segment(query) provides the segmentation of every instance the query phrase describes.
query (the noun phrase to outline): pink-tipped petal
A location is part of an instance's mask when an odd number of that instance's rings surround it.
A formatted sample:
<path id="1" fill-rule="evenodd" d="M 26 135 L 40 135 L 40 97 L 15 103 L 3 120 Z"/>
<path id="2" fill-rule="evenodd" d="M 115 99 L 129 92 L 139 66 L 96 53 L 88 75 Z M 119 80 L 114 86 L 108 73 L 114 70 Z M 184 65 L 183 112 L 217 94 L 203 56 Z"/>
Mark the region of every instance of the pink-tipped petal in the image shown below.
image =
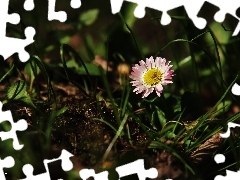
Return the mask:
<path id="1" fill-rule="evenodd" d="M 172 83 L 172 78 L 175 74 L 174 75 L 174 70 L 170 70 L 172 66 L 171 64 L 170 66 L 170 61 L 166 61 L 166 59 L 164 58 L 158 57 L 154 60 L 152 56 L 150 58 L 146 58 L 146 62 L 142 61 L 144 60 L 139 61 L 139 64 L 135 64 L 135 65 L 136 66 L 132 67 L 132 71 L 129 77 L 134 80 L 130 82 L 136 88 L 132 91 L 137 93 L 135 94 L 142 93 L 142 98 L 146 97 L 155 90 L 157 95 L 160 97 L 162 92 L 163 92 L 163 85 L 166 85 Z M 159 70 L 161 74 L 161 78 L 160 82 L 149 84 L 149 82 L 145 82 L 144 76 L 150 69 L 157 69 Z M 147 77 L 151 78 L 151 76 Z M 156 79 L 152 79 L 153 81 Z M 152 77 L 155 78 L 153 75 Z"/>

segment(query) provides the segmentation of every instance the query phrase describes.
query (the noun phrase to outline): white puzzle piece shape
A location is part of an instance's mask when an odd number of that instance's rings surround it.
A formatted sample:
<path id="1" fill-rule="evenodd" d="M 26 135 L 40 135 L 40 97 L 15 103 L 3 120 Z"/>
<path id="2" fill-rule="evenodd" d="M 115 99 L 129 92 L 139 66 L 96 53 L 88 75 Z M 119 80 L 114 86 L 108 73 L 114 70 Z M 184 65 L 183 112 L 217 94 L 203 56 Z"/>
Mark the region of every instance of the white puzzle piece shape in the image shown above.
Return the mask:
<path id="1" fill-rule="evenodd" d="M 63 170 L 66 171 L 70 171 L 73 167 L 72 161 L 69 159 L 74 155 L 63 149 L 60 156 L 58 158 L 50 159 L 51 160 L 46 159 L 43 161 L 46 171 L 47 172 L 36 175 L 33 175 L 33 170 L 34 170 L 32 165 L 30 164 L 25 164 L 22 169 L 24 174 L 25 174 L 26 178 L 20 180 L 51 180 L 50 178 L 50 174 L 48 166 L 48 164 L 56 161 L 61 160 L 62 161 L 61 165 Z"/>
<path id="2" fill-rule="evenodd" d="M 9 139 L 13 139 L 13 147 L 15 150 L 19 150 L 23 148 L 24 145 L 20 145 L 18 139 L 16 132 L 17 131 L 25 131 L 27 129 L 28 125 L 26 121 L 27 120 L 22 119 L 18 121 L 15 123 L 13 120 L 13 118 L 10 110 L 6 111 L 2 111 L 2 102 L 0 102 L 0 123 L 6 121 L 8 121 L 11 125 L 11 130 L 7 132 L 0 131 L 0 137 L 2 141 Z"/>
<path id="3" fill-rule="evenodd" d="M 134 12 L 135 17 L 140 18 L 144 17 L 145 15 L 145 7 L 160 11 L 162 12 L 162 16 L 160 21 L 162 25 L 166 25 L 170 23 L 171 22 L 171 18 L 167 12 L 170 10 L 183 6 L 185 9 L 189 18 L 193 21 L 194 25 L 198 28 L 201 29 L 205 28 L 207 22 L 204 18 L 198 17 L 198 14 L 202 7 L 204 3 L 204 2 L 208 2 L 220 8 L 220 11 L 217 12 L 214 17 L 215 21 L 220 22 L 220 23 L 224 21 L 226 14 L 230 14 L 231 15 L 237 19 L 240 20 L 240 18 L 236 15 L 236 11 L 240 6 L 240 1 L 234 0 L 227 0 L 229 1 L 223 0 L 199 0 L 195 1 L 191 0 L 156 0 L 116 0 L 110 0 L 111 4 L 111 9 L 113 14 L 120 12 L 122 5 L 124 1 L 132 2 L 137 4 L 137 6 Z M 240 23 L 238 23 L 238 24 L 234 31 L 232 35 L 235 36 L 239 33 L 240 29 Z"/>

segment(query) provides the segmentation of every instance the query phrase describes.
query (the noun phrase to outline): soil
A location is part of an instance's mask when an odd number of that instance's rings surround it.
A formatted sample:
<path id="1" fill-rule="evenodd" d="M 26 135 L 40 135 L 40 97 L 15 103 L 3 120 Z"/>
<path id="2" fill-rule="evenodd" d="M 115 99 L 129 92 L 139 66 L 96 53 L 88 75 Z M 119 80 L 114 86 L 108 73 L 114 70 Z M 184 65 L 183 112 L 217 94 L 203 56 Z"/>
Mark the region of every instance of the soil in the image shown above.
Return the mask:
<path id="1" fill-rule="evenodd" d="M 188 171 L 184 169 L 184 165 L 170 153 L 163 150 L 154 150 L 147 148 L 149 143 L 148 139 L 137 123 L 131 119 L 128 119 L 126 124 L 131 130 L 132 145 L 126 136 L 119 137 L 105 160 L 102 159 L 106 150 L 111 142 L 115 134 L 114 130 L 104 123 L 98 120 L 102 118 L 107 120 L 112 126 L 117 128 L 116 120 L 111 107 L 106 104 L 103 100 L 98 103 L 90 98 L 84 97 L 78 89 L 71 84 L 59 84 L 54 86 L 58 101 L 57 105 L 57 109 L 61 109 L 64 105 L 67 109 L 64 113 L 57 117 L 52 123 L 40 118 L 33 119 L 32 117 L 41 117 L 40 113 L 26 105 L 16 101 L 4 105 L 3 109 L 12 111 L 14 119 L 23 119 L 27 120 L 29 127 L 25 134 L 32 135 L 30 144 L 35 153 L 43 154 L 42 158 L 57 158 L 63 148 L 75 155 L 72 159 L 74 166 L 74 170 L 78 171 L 84 168 L 93 168 L 98 172 L 105 170 L 113 171 L 116 167 L 133 161 L 142 158 L 144 159 L 146 169 L 153 167 L 157 168 L 159 176 L 155 179 L 161 180 L 169 178 L 176 180 L 190 179 L 192 178 Z M 207 141 L 193 153 L 188 155 L 184 155 L 192 166 L 201 169 L 202 164 L 208 159 L 221 142 L 219 135 L 215 135 Z M 59 170 L 59 164 L 53 164 L 50 166 L 51 172 L 51 179 L 67 178 L 65 173 Z M 51 123 L 51 141 L 47 150 L 40 146 L 41 142 L 44 144 L 48 142 L 45 138 L 47 133 L 44 129 Z M 51 111 L 52 106 L 48 105 L 47 100 L 40 103 L 35 102 L 37 107 L 47 114 Z M 47 91 L 41 91 L 41 99 L 46 100 Z M 177 145 L 176 148 L 183 153 L 181 145 Z M 1 97 L 3 97 L 5 93 L 2 86 Z M 114 179 L 117 179 L 117 175 L 113 173 Z M 172 144 L 166 140 L 165 144 Z M 133 180 L 133 175 L 128 177 Z M 43 130 L 39 132 L 39 126 Z"/>

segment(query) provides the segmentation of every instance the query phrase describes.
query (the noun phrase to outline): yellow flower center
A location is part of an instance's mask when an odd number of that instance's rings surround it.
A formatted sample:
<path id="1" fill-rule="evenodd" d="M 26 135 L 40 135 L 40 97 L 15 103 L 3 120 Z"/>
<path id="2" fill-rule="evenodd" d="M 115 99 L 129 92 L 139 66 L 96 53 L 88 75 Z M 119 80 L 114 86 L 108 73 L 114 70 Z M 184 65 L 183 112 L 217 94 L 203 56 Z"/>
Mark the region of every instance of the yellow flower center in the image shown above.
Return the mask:
<path id="1" fill-rule="evenodd" d="M 144 74 L 143 78 L 144 82 L 149 86 L 153 86 L 158 84 L 161 80 L 162 79 L 162 75 L 163 75 L 161 71 L 157 69 L 154 68 L 149 70 Z"/>

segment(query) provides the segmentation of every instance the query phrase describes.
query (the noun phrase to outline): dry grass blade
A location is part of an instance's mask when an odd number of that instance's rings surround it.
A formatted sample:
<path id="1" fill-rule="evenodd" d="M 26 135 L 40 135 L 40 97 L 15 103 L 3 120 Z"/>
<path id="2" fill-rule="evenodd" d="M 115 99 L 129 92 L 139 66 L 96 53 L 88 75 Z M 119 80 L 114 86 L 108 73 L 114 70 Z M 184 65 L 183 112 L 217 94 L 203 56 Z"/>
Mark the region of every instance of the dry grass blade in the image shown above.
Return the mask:
<path id="1" fill-rule="evenodd" d="M 223 140 L 223 138 L 221 138 L 220 133 L 214 134 L 211 138 L 206 141 L 193 152 L 190 156 L 191 159 L 197 164 L 199 164 L 205 161 L 212 156 L 215 151 L 216 151 L 220 144 Z"/>

